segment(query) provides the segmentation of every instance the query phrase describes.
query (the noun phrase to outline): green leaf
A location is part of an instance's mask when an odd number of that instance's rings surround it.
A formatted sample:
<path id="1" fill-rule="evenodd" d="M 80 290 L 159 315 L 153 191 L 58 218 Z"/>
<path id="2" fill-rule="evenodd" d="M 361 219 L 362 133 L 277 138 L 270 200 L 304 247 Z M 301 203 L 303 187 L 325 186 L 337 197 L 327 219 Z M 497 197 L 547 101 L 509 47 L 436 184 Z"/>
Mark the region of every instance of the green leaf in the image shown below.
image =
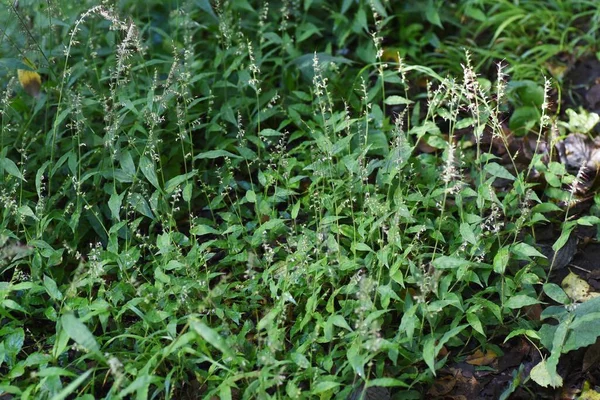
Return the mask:
<path id="1" fill-rule="evenodd" d="M 273 308 L 258 322 L 256 330 L 261 331 L 267 329 L 265 328 L 271 327 L 276 318 L 280 313 L 280 309 L 277 308 Z"/>
<path id="2" fill-rule="evenodd" d="M 232 352 L 230 347 L 222 337 L 222 336 L 213 329 L 208 326 L 204 323 L 195 319 L 190 319 L 190 325 L 194 331 L 200 335 L 205 341 L 223 353 L 227 357 L 233 358 L 235 356 Z"/>
<path id="3" fill-rule="evenodd" d="M 576 316 L 570 325 L 569 332 L 561 352 L 565 353 L 585 347 L 594 344 L 600 335 L 600 312 L 592 312 L 581 316 Z M 590 302 L 590 300 L 582 304 Z"/>
<path id="4" fill-rule="evenodd" d="M 537 107 L 526 106 L 516 108 L 511 116 L 509 122 L 509 127 L 511 131 L 515 132 L 515 135 L 520 136 L 524 136 L 539 120 L 540 116 L 540 112 Z"/>
<path id="5" fill-rule="evenodd" d="M 185 202 L 190 202 L 192 198 L 193 190 L 193 186 L 191 182 L 188 182 L 184 187 L 182 194 L 182 197 Z"/>
<path id="6" fill-rule="evenodd" d="M 584 216 L 580 218 L 576 221 L 578 225 L 589 226 L 591 226 L 600 224 L 600 218 L 596 216 L 590 215 L 586 216 Z"/>
<path id="7" fill-rule="evenodd" d="M 366 244 L 364 243 L 355 243 L 353 246 L 353 251 L 360 251 L 373 252 L 372 248 Z"/>
<path id="8" fill-rule="evenodd" d="M 4 335 L 4 339 L 0 344 L 4 344 L 4 351 L 6 355 L 8 360 L 16 358 L 17 354 L 21 352 L 25 341 L 25 333 L 23 329 L 19 328 L 15 329 L 10 332 L 10 328 L 8 328 L 10 333 Z M 4 356 L 2 360 L 4 362 Z"/>
<path id="9" fill-rule="evenodd" d="M 139 167 L 143 174 L 146 178 L 155 188 L 160 189 L 160 187 L 154 164 L 150 159 L 145 156 L 141 156 L 140 163 Z"/>
<path id="10" fill-rule="evenodd" d="M 221 157 L 235 158 L 241 158 L 241 157 L 230 152 L 225 150 L 212 150 L 210 151 L 204 152 L 199 154 L 194 157 L 194 160 L 201 159 L 213 159 Z"/>
<path id="11" fill-rule="evenodd" d="M 197 172 L 195 171 L 191 171 L 191 172 L 184 174 L 179 175 L 173 178 L 166 182 L 165 187 L 165 193 L 170 194 L 178 187 L 183 183 L 186 182 L 195 176 Z"/>
<path id="12" fill-rule="evenodd" d="M 434 0 L 429 0 L 427 3 L 425 10 L 425 14 L 427 21 L 428 21 L 432 24 L 437 26 L 441 28 L 443 28 L 439 15 L 437 8 L 433 1 Z"/>
<path id="13" fill-rule="evenodd" d="M 470 224 L 464 222 L 460 224 L 460 231 L 462 238 L 468 242 L 469 243 L 475 245 L 477 245 L 477 238 Z"/>
<path id="14" fill-rule="evenodd" d="M 111 216 L 114 220 L 119 221 L 120 221 L 120 213 L 123 197 L 124 199 L 125 192 L 124 192 L 120 195 L 114 192 L 110 197 L 108 204 L 109 209 L 111 212 Z"/>
<path id="15" fill-rule="evenodd" d="M 510 247 L 503 247 L 495 254 L 493 262 L 493 268 L 496 273 L 500 274 L 504 274 L 507 265 L 510 258 Z"/>
<path id="16" fill-rule="evenodd" d="M 273 129 L 269 128 L 264 128 L 266 129 L 262 129 L 259 133 L 260 136 L 271 137 L 277 137 L 282 135 L 282 133 Z"/>
<path id="17" fill-rule="evenodd" d="M 45 289 L 48 294 L 53 300 L 60 301 L 64 298 L 62 294 L 59 290 L 55 281 L 46 275 L 45 274 L 43 280 Z"/>
<path id="18" fill-rule="evenodd" d="M 390 105 L 401 105 L 412 104 L 413 102 L 414 101 L 410 100 L 398 95 L 393 95 L 388 97 L 387 97 L 384 102 L 385 104 Z"/>
<path id="19" fill-rule="evenodd" d="M 559 285 L 552 283 L 546 283 L 543 285 L 543 289 L 546 295 L 558 303 L 563 304 L 570 304 L 570 299 L 564 291 Z"/>
<path id="20" fill-rule="evenodd" d="M 339 386 L 341 384 L 340 383 L 332 381 L 322 381 L 324 382 L 320 382 L 312 388 L 311 393 L 314 394 L 319 394 L 330 390 Z"/>
<path id="21" fill-rule="evenodd" d="M 197 224 L 193 226 L 193 227 L 190 231 L 191 234 L 200 236 L 210 234 L 220 234 L 222 233 L 218 230 L 208 225 L 202 224 Z"/>
<path id="22" fill-rule="evenodd" d="M 433 260 L 432 264 L 435 268 L 440 269 L 456 269 L 456 268 L 469 266 L 472 264 L 470 261 L 460 258 L 449 256 L 442 256 Z"/>
<path id="23" fill-rule="evenodd" d="M 294 220 L 296 220 L 300 210 L 301 202 L 299 199 L 294 205 L 292 209 L 291 218 Z"/>
<path id="24" fill-rule="evenodd" d="M 302 354 L 297 352 L 292 352 L 291 357 L 292 361 L 299 367 L 303 369 L 306 369 L 310 367 L 310 363 L 306 356 Z"/>
<path id="25" fill-rule="evenodd" d="M 62 327 L 67 335 L 79 345 L 90 351 L 99 352 L 100 348 L 94 336 L 84 323 L 79 320 L 73 313 L 66 313 L 61 318 Z"/>
<path id="26" fill-rule="evenodd" d="M 425 342 L 423 348 L 423 358 L 425 362 L 434 375 L 435 377 L 435 357 L 437 353 L 435 351 L 435 339 L 430 337 Z"/>
<path id="27" fill-rule="evenodd" d="M 452 338 L 456 337 L 467 325 L 460 325 L 446 332 L 442 337 L 436 344 L 435 338 L 429 337 L 425 342 L 423 349 L 423 358 L 426 363 L 434 375 L 436 375 L 435 370 L 435 359 L 437 355 L 441 350 L 444 345 Z"/>
<path id="28" fill-rule="evenodd" d="M 471 312 L 467 312 L 466 316 L 470 326 L 476 331 L 482 335 L 482 336 L 486 337 L 486 335 L 481 322 L 479 318 L 475 313 Z"/>
<path id="29" fill-rule="evenodd" d="M 37 170 L 36 175 L 35 182 L 36 192 L 39 198 L 42 196 L 42 182 L 44 178 L 44 173 L 47 168 L 50 164 L 50 161 L 47 161 L 42 164 L 42 166 Z"/>
<path id="30" fill-rule="evenodd" d="M 214 19 L 214 21 L 218 21 L 218 18 L 213 9 L 210 0 L 195 0 L 194 2 L 200 9 L 204 11 Z"/>
<path id="31" fill-rule="evenodd" d="M 373 387 L 399 387 L 408 388 L 412 386 L 403 381 L 398 379 L 392 378 L 377 378 L 368 380 L 365 386 L 366 388 Z"/>
<path id="32" fill-rule="evenodd" d="M 342 315 L 337 314 L 332 316 L 331 315 L 330 319 L 332 322 L 332 324 L 338 327 L 345 329 L 349 331 L 352 331 L 352 329 Z"/>
<path id="33" fill-rule="evenodd" d="M 540 337 L 536 331 L 529 329 L 517 329 L 511 331 L 504 340 L 503 343 L 507 343 L 511 338 L 521 335 L 524 335 L 535 340 L 540 340 Z"/>
<path id="34" fill-rule="evenodd" d="M 509 298 L 504 305 L 507 308 L 514 309 L 518 309 L 527 306 L 540 303 L 540 301 L 535 298 L 525 295 L 516 295 Z"/>
<path id="35" fill-rule="evenodd" d="M 364 363 L 365 365 L 365 357 L 360 354 L 359 347 L 358 343 L 352 343 L 350 347 L 347 352 L 347 357 L 350 364 L 354 371 L 360 378 L 365 379 Z"/>
<path id="36" fill-rule="evenodd" d="M 547 258 L 543 254 L 539 252 L 536 248 L 528 244 L 524 243 L 519 243 L 511 247 L 511 252 L 515 255 L 521 257 L 527 258 L 532 257 L 536 257 Z"/>
<path id="37" fill-rule="evenodd" d="M 133 193 L 132 195 L 127 197 L 127 201 L 133 208 L 137 212 L 153 220 L 155 219 L 152 210 L 149 205 L 145 197 L 138 193 Z"/>
<path id="38" fill-rule="evenodd" d="M 8 174 L 13 176 L 24 181 L 26 181 L 24 177 L 21 172 L 17 166 L 11 159 L 3 157 L 0 157 L 0 169 L 4 169 Z"/>
<path id="39" fill-rule="evenodd" d="M 568 129 L 572 132 L 577 132 L 585 134 L 589 132 L 597 125 L 600 120 L 600 116 L 593 112 L 589 112 L 580 107 L 578 112 L 571 109 L 567 109 L 566 113 L 569 118 L 569 121 L 567 125 Z"/>
<path id="40" fill-rule="evenodd" d="M 76 391 L 78 387 L 82 385 L 87 378 L 94 372 L 94 369 L 89 369 L 74 380 L 68 385 L 60 392 L 52 397 L 53 400 L 62 400 L 68 398 L 72 393 Z"/>
<path id="41" fill-rule="evenodd" d="M 556 252 L 563 248 L 569 239 L 574 228 L 574 224 L 570 226 L 563 229 L 560 236 L 552 246 L 552 250 Z"/>
<path id="42" fill-rule="evenodd" d="M 513 181 L 515 178 L 506 168 L 497 163 L 493 162 L 492 162 L 485 165 L 484 170 L 491 175 L 495 177 Z"/>

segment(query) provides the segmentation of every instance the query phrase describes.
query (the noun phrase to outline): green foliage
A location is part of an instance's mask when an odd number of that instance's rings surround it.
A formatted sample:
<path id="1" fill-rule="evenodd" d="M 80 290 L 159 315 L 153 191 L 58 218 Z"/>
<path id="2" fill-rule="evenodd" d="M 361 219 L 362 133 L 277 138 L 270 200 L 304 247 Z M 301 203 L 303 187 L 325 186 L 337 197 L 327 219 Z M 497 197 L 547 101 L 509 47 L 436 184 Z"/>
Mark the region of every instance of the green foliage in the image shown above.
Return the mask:
<path id="1" fill-rule="evenodd" d="M 504 75 L 494 83 L 477 78 L 470 54 L 449 52 L 441 29 L 458 29 L 458 12 L 483 25 L 482 34 L 522 41 L 526 12 L 536 4 L 461 2 L 455 13 L 442 13 L 445 2 L 342 1 L 340 6 L 321 1 L 275 2 L 261 8 L 247 1 L 120 2 L 114 9 L 88 2 L 22 2 L 1 5 L 0 76 L 7 78 L 0 95 L 0 390 L 24 399 L 80 398 L 347 398 L 355 386 L 401 388 L 414 397 L 455 354 L 441 352 L 517 332 L 537 340 L 536 325 L 523 317 L 520 308 L 540 303 L 539 289 L 548 277 L 538 261 L 545 257 L 534 247 L 533 227 L 554 217 L 557 202 L 570 198 L 561 185 L 572 181 L 572 175 L 536 155 L 526 170 L 500 161 L 481 140 L 484 134 L 509 142 L 501 123 L 506 109 Z M 550 125 L 546 107 L 548 88 L 522 78 L 509 90 L 508 103 L 517 110 L 531 108 L 520 128 L 537 129 L 540 137 Z M 543 326 L 538 338 L 552 352 L 544 367 L 555 385 L 558 355 L 584 342 L 568 342 L 579 316 L 563 308 L 555 332 Z M 24 57 L 34 60 L 43 79 L 42 92 L 33 98 L 19 85 L 15 72 Z M 544 173 L 552 190 L 541 201 L 538 186 L 526 179 L 533 168 Z M 478 52 L 484 63 L 502 53 L 491 46 Z M 462 79 L 441 78 L 459 67 Z M 551 299 L 563 298 L 550 288 Z"/>

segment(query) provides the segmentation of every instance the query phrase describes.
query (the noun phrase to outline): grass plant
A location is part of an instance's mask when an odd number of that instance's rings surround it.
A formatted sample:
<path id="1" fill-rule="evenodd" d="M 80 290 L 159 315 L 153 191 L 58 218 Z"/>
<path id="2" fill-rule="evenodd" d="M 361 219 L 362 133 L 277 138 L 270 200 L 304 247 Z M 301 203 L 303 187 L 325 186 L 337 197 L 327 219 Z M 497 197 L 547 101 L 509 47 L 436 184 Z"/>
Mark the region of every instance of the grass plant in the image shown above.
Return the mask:
<path id="1" fill-rule="evenodd" d="M 282 1 L 263 3 L 237 1 L 1 2 L 0 25 L 0 393 L 24 399 L 101 398 L 243 398 L 347 398 L 359 385 L 393 388 L 396 398 L 420 398 L 441 367 L 468 348 L 491 349 L 500 355 L 502 340 L 519 334 L 541 348 L 538 321 L 529 320 L 522 307 L 538 304 L 548 275 L 535 244 L 535 229 L 562 209 L 565 232 L 575 226 L 566 216 L 573 193 L 562 188 L 576 179 L 557 163 L 547 163 L 539 151 L 523 169 L 509 149 L 511 134 L 504 123 L 511 109 L 528 106 L 526 126 L 542 142 L 559 129 L 549 105 L 553 86 L 544 83 L 540 65 L 574 44 L 593 55 L 597 14 L 588 3 L 551 1 L 547 11 L 539 11 L 539 2 L 452 2 L 448 21 L 437 2 L 362 2 Z M 511 89 L 508 71 L 532 80 L 541 100 L 523 105 Z M 19 85 L 16 69 L 30 70 L 23 59 L 31 60 L 44 80 L 36 98 Z M 533 49 L 538 37 L 527 34 L 556 8 L 556 15 L 542 28 L 554 33 L 571 23 L 558 42 Z M 418 16 L 420 26 L 403 26 L 396 51 L 392 32 L 405 13 Z M 508 165 L 492 154 L 489 137 L 506 147 Z M 457 50 L 475 23 L 481 22 L 469 51 Z M 532 169 L 546 174 L 551 191 L 530 180 Z M 455 21 L 462 12 L 472 25 L 459 29 Z M 442 26 L 457 30 L 442 45 Z M 495 80 L 477 75 L 495 65 Z M 418 32 L 425 33 L 416 46 L 405 44 Z M 487 47 L 477 40 L 492 35 Z"/>

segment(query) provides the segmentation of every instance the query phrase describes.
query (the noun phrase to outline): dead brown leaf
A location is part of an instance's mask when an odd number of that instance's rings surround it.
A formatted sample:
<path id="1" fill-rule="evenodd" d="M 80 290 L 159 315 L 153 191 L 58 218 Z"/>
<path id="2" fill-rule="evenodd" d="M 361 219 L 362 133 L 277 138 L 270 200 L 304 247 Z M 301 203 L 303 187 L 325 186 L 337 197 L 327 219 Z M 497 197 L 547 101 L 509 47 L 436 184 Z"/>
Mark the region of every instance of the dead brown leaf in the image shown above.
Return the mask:
<path id="1" fill-rule="evenodd" d="M 466 362 L 471 365 L 481 366 L 485 365 L 489 365 L 497 359 L 497 354 L 490 350 L 487 350 L 485 354 L 479 349 L 474 353 L 466 358 Z"/>
<path id="2" fill-rule="evenodd" d="M 431 387 L 428 391 L 428 395 L 429 394 L 436 397 L 444 396 L 448 394 L 452 391 L 456 384 L 456 380 L 454 376 L 450 375 L 446 375 L 446 376 L 436 379 Z"/>

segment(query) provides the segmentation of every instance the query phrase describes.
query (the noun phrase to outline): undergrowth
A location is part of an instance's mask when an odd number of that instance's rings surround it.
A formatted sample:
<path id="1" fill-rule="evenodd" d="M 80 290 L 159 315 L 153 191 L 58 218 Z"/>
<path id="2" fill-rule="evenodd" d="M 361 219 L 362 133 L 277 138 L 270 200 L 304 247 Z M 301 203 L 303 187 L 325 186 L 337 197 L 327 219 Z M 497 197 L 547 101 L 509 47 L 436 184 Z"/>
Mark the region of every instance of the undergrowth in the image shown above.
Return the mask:
<path id="1" fill-rule="evenodd" d="M 468 346 L 501 351 L 497 344 L 514 331 L 540 346 L 537 325 L 520 309 L 537 303 L 548 274 L 534 245 L 535 226 L 568 206 L 574 177 L 537 152 L 525 167 L 516 164 L 505 122 L 510 107 L 529 107 L 524 126 L 541 142 L 560 132 L 549 109 L 551 84 L 533 86 L 539 96 L 523 106 L 498 62 L 495 82 L 478 77 L 469 52 L 448 59 L 461 75 L 405 61 L 412 48 L 392 52 L 385 44 L 394 6 L 383 2 L 345 2 L 333 10 L 324 2 L 280 1 L 256 7 L 246 2 L 121 2 L 118 8 L 106 4 L 5 2 L 0 43 L 3 81 L 0 108 L 0 392 L 23 398 L 141 398 L 345 398 L 359 385 L 400 388 L 396 398 L 418 398 L 442 366 Z M 15 69 L 30 70 L 33 63 L 44 79 L 40 93 L 20 87 Z M 441 22 L 432 1 L 426 9 L 410 3 L 431 34 Z M 547 193 L 531 180 L 532 171 L 547 173 L 556 185 Z M 489 138 L 506 145 L 508 164 L 493 154 Z M 322 21 L 334 22 L 330 32 Z"/>

